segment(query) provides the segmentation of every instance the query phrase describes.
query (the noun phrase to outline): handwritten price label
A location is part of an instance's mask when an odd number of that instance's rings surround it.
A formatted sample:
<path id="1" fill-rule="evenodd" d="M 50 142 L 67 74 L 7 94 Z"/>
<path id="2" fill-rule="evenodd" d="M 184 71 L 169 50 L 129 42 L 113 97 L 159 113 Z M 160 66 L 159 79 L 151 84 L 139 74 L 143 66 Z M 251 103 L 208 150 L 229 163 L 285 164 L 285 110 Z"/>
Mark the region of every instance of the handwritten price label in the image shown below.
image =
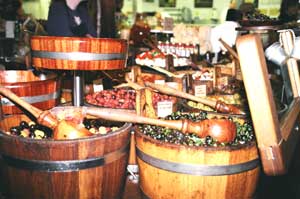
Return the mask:
<path id="1" fill-rule="evenodd" d="M 197 97 L 202 97 L 207 95 L 207 86 L 205 85 L 198 85 L 194 87 L 194 95 Z"/>
<path id="2" fill-rule="evenodd" d="M 155 82 L 153 83 L 161 85 L 165 84 L 165 80 L 155 80 Z"/>
<path id="3" fill-rule="evenodd" d="M 100 79 L 96 80 L 94 80 L 93 83 L 93 88 L 94 92 L 99 92 L 103 90 L 103 87 L 102 80 Z"/>
<path id="4" fill-rule="evenodd" d="M 173 111 L 173 105 L 172 101 L 161 101 L 157 103 L 157 116 L 160 117 L 166 117 L 166 116 L 171 114 Z"/>

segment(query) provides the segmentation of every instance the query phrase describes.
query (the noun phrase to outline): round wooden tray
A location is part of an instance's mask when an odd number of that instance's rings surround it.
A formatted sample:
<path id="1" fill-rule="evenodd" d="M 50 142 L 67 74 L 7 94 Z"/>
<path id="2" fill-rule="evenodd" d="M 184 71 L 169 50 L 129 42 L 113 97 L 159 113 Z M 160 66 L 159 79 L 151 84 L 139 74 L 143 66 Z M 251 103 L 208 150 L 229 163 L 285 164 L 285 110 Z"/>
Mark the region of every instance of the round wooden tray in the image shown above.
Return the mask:
<path id="1" fill-rule="evenodd" d="M 34 36 L 31 38 L 32 60 L 33 66 L 39 68 L 53 69 L 70 70 L 107 70 L 122 69 L 126 67 L 127 53 L 127 40 L 107 38 L 91 38 L 69 37 L 40 36 Z"/>

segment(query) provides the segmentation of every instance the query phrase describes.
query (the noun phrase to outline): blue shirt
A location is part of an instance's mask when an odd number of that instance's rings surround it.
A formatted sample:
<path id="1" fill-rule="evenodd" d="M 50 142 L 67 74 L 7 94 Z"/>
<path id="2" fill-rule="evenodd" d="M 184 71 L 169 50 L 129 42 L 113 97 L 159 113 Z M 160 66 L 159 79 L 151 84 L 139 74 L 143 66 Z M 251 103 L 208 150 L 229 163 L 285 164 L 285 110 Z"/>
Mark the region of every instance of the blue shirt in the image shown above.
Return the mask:
<path id="1" fill-rule="evenodd" d="M 94 27 L 87 12 L 87 8 L 80 4 L 79 4 L 75 10 L 71 10 L 63 0 L 58 2 L 54 2 L 50 5 L 46 27 L 49 36 L 54 36 L 79 37 L 83 37 L 87 34 L 89 34 L 96 38 L 96 32 Z M 81 23 L 79 24 L 75 22 L 75 17 L 80 18 Z"/>

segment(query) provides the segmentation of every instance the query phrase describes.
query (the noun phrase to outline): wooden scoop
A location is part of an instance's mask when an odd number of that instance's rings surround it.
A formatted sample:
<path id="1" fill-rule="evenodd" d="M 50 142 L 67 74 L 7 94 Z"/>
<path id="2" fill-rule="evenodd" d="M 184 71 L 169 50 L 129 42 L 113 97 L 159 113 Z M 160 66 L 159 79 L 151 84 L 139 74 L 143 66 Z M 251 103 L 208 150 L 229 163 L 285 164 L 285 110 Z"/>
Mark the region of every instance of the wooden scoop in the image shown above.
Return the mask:
<path id="1" fill-rule="evenodd" d="M 34 116 L 37 120 L 39 124 L 46 126 L 52 129 L 53 129 L 53 134 L 54 139 L 74 139 L 94 135 L 82 126 L 73 122 L 69 121 L 61 120 L 63 121 L 58 121 L 56 117 L 52 115 L 50 111 L 43 111 L 33 106 L 20 98 L 7 88 L 0 86 L 0 94 L 8 98 L 13 101 L 19 105 Z"/>
<path id="2" fill-rule="evenodd" d="M 87 115 L 89 115 L 107 120 L 123 122 L 137 123 L 144 124 L 156 125 L 170 128 L 174 129 L 179 130 L 184 133 L 194 133 L 201 137 L 205 137 L 209 135 L 220 142 L 230 142 L 234 140 L 236 136 L 236 128 L 235 124 L 231 121 L 226 119 L 209 119 L 197 122 L 193 122 L 187 119 L 181 120 L 169 120 L 157 119 L 140 116 L 134 113 L 122 110 L 109 109 L 105 108 L 88 107 L 84 107 L 84 110 Z"/>
<path id="3" fill-rule="evenodd" d="M 166 85 L 160 85 L 148 82 L 145 82 L 145 86 L 147 86 L 167 95 L 171 95 L 187 99 L 198 102 L 202 103 L 215 109 L 216 111 L 224 113 L 237 114 L 245 114 L 243 111 L 233 105 L 230 105 L 223 102 L 219 100 L 216 101 L 198 97 L 172 88 Z"/>

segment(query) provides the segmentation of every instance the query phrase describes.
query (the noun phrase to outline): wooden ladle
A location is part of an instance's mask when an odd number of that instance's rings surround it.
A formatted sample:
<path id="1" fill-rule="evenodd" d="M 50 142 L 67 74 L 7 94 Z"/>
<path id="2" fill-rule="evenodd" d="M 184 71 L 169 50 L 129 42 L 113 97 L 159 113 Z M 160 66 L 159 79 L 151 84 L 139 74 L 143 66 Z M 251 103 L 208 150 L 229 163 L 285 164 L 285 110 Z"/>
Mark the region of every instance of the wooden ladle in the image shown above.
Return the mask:
<path id="1" fill-rule="evenodd" d="M 0 94 L 8 98 L 23 108 L 34 116 L 39 124 L 49 127 L 49 128 L 53 129 L 53 138 L 56 139 L 74 139 L 93 135 L 93 134 L 81 125 L 74 123 L 76 122 L 61 120 L 60 122 L 49 110 L 43 111 L 35 107 L 23 100 L 12 92 L 12 91 L 4 87 L 0 86 Z"/>
<path id="2" fill-rule="evenodd" d="M 198 102 L 202 103 L 215 109 L 217 112 L 235 114 L 245 114 L 243 111 L 236 107 L 237 106 L 227 104 L 219 100 L 216 101 L 199 97 L 174 89 L 166 85 L 160 85 L 149 82 L 145 82 L 145 86 L 147 86 L 160 92 L 169 95 L 171 95 Z"/>
<path id="3" fill-rule="evenodd" d="M 89 115 L 107 120 L 123 122 L 127 122 L 134 123 L 156 125 L 166 127 L 174 129 L 179 130 L 184 133 L 194 133 L 201 137 L 205 137 L 209 135 L 220 142 L 230 142 L 234 140 L 236 136 L 236 128 L 235 123 L 231 121 L 226 119 L 208 119 L 197 122 L 193 122 L 187 119 L 181 120 L 169 120 L 157 119 L 140 116 L 134 113 L 122 110 L 118 110 L 105 108 L 87 107 L 84 107 L 84 111 L 86 115 Z"/>

